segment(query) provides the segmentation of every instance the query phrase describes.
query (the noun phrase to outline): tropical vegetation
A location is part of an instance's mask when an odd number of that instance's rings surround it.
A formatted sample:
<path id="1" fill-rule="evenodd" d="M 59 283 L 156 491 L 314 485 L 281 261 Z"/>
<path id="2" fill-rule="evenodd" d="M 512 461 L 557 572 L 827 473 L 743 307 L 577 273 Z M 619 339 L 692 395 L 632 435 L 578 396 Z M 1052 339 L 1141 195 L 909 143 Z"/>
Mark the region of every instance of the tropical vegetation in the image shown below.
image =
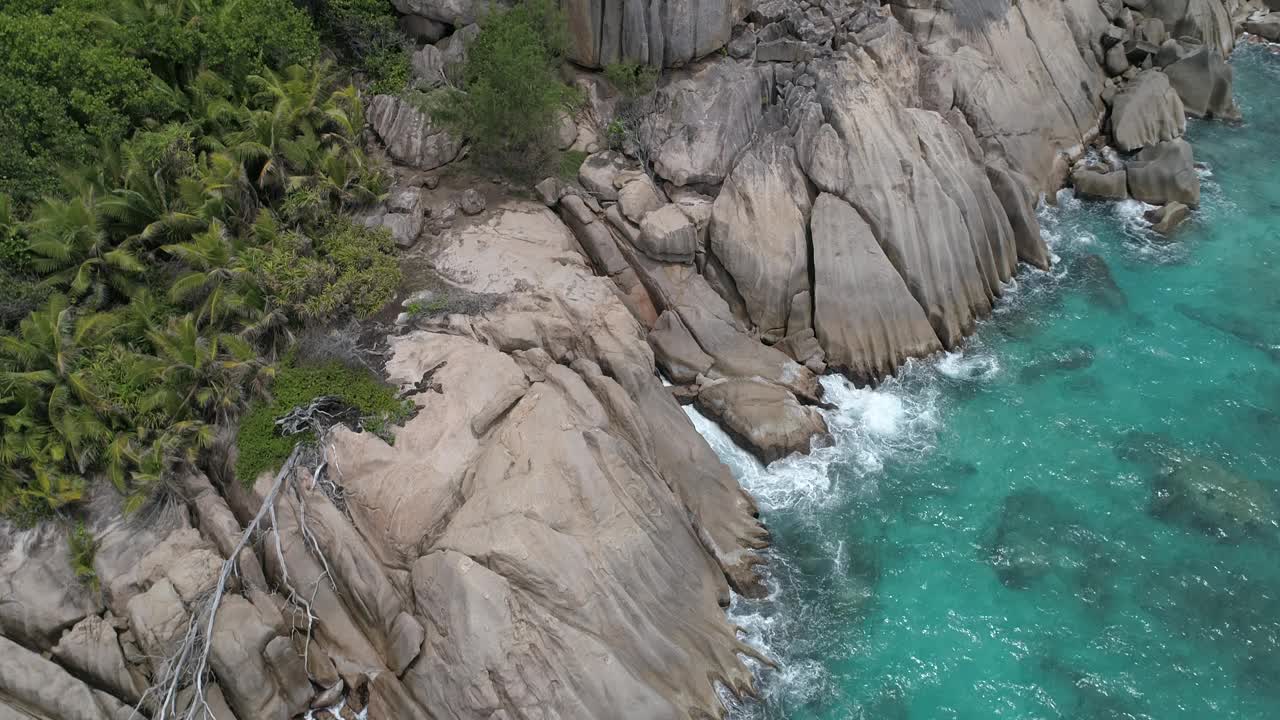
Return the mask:
<path id="1" fill-rule="evenodd" d="M 474 41 L 469 45 L 461 74 L 464 88 L 443 88 L 424 101 L 436 120 L 473 139 L 472 151 L 482 163 L 510 175 L 529 180 L 551 167 L 555 151 L 554 134 L 557 113 L 577 103 L 577 93 L 562 81 L 559 72 L 568 44 L 567 23 L 555 0 L 526 0 L 505 10 L 495 11 L 487 17 Z"/>
<path id="2" fill-rule="evenodd" d="M 389 235 L 351 221 L 348 213 L 385 196 L 389 179 L 361 149 L 363 106 L 359 90 L 321 51 L 312 17 L 284 0 L 10 0 L 0 4 L 0 129 L 8 140 L 0 149 L 0 403 L 0 512 L 23 522 L 60 513 L 83 498 L 91 482 L 111 482 L 126 498 L 126 509 L 138 508 L 209 452 L 221 426 L 235 425 L 254 401 L 264 405 L 298 329 L 369 315 L 386 303 L 399 281 Z"/>

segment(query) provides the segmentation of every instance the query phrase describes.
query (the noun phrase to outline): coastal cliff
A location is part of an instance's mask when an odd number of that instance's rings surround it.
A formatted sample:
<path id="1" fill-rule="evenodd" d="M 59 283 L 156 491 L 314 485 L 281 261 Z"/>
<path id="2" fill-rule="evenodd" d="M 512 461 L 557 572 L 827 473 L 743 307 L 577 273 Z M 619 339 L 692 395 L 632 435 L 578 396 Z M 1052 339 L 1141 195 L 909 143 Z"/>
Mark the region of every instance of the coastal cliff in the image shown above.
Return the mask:
<path id="1" fill-rule="evenodd" d="M 1053 259 L 1040 234 L 1035 206 L 1069 181 L 1081 196 L 1140 199 L 1179 213 L 1199 204 L 1199 182 L 1184 132 L 1186 115 L 1235 119 L 1228 57 L 1241 24 L 1265 25 L 1255 6 L 1230 0 L 1023 0 L 863 2 L 790 0 L 618 3 L 566 0 L 573 62 L 587 106 L 565 122 L 563 144 L 587 155 L 574 178 L 545 178 L 534 190 L 435 174 L 466 154 L 466 144 L 399 96 L 368 99 L 369 144 L 395 165 L 391 198 L 364 218 L 395 235 L 407 277 L 403 312 L 386 339 L 383 371 L 417 410 L 389 439 L 339 426 L 325 436 L 326 485 L 318 467 L 288 466 L 283 488 L 274 468 L 245 489 L 225 458 L 182 480 L 179 505 L 144 524 L 126 514 L 111 488 L 98 488 L 88 504 L 98 591 L 79 584 L 66 563 L 67 539 L 47 528 L 0 527 L 0 711 L 15 718 L 120 719 L 148 714 L 148 697 L 211 591 L 228 584 L 224 562 L 234 556 L 238 568 L 210 626 L 207 704 L 192 706 L 192 678 L 182 684 L 193 716 L 226 719 L 322 717 L 340 700 L 374 718 L 722 718 L 721 690 L 749 697 L 755 682 L 741 657 L 754 655 L 722 612 L 732 594 L 763 595 L 758 569 L 769 538 L 752 500 L 695 430 L 680 405 L 691 402 L 764 463 L 825 442 L 820 375 L 834 371 L 861 385 L 878 383 L 910 360 L 960 346 L 1024 265 L 1047 270 Z M 408 27 L 421 31 L 415 71 L 430 84 L 483 23 L 482 3 L 465 0 L 396 0 Z M 595 71 L 620 60 L 662 66 L 662 80 L 642 98 L 620 98 Z M 610 150 L 609 125 L 625 104 L 636 119 Z M 438 312 L 409 312 L 438 300 Z"/>

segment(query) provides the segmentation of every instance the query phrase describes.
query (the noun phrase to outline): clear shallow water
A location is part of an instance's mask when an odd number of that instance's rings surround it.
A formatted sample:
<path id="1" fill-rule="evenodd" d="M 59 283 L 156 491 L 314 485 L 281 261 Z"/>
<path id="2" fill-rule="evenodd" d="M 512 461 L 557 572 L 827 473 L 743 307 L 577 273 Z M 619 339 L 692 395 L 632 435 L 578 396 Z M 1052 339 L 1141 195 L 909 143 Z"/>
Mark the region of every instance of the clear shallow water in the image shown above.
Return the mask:
<path id="1" fill-rule="evenodd" d="M 1248 483 L 1261 501 L 1280 508 L 1280 74 L 1280 58 L 1261 47 L 1243 47 L 1235 55 L 1236 89 L 1247 120 L 1243 127 L 1193 122 L 1190 135 L 1205 170 L 1202 209 L 1172 244 L 1159 242 L 1142 227 L 1140 204 L 1084 204 L 1066 196 L 1041 218 L 1058 260 L 1051 273 L 1024 272 L 997 311 L 962 352 L 912 367 L 876 391 L 856 390 L 828 377 L 834 447 L 761 468 L 700 417 L 693 419 L 758 500 L 774 539 L 769 568 L 772 596 L 764 601 L 735 600 L 730 615 L 780 666 L 759 670 L 763 700 L 735 708 L 735 718 L 916 720 L 1014 718 L 1280 718 L 1280 529 L 1272 525 L 1229 541 L 1152 509 L 1154 478 L 1192 457 L 1211 459 Z"/>

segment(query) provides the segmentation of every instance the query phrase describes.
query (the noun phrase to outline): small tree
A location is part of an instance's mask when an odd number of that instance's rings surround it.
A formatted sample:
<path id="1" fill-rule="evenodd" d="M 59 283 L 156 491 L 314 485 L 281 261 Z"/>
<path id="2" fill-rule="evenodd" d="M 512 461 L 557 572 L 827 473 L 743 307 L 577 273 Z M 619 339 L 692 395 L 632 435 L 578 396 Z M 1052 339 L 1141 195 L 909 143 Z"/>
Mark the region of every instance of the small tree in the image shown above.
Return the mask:
<path id="1" fill-rule="evenodd" d="M 557 71 L 568 42 L 565 20 L 553 0 L 525 0 L 508 10 L 493 13 L 483 21 L 482 30 L 469 47 L 462 75 L 465 89 L 447 89 L 432 97 L 430 106 L 434 119 L 472 139 L 476 157 L 497 169 L 517 175 L 529 175 L 546 169 L 554 149 L 553 132 L 557 110 L 575 102 L 575 92 L 561 81 Z"/>

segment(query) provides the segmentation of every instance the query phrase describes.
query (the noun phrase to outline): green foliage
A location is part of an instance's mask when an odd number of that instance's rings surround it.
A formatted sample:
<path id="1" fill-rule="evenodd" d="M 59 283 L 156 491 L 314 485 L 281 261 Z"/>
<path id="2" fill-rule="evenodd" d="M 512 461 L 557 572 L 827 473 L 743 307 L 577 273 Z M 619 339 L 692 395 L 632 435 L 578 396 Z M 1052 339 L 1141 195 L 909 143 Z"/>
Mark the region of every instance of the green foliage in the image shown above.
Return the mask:
<path id="1" fill-rule="evenodd" d="M 12 201 L 7 195 L 0 194 L 0 269 L 18 274 L 30 271 L 30 247 L 14 212 Z"/>
<path id="2" fill-rule="evenodd" d="M 589 154 L 583 151 L 569 150 L 563 152 L 560 157 L 559 176 L 563 179 L 570 181 L 577 180 L 580 168 Z"/>
<path id="3" fill-rule="evenodd" d="M 362 152 L 363 107 L 358 92 L 325 63 L 275 68 L 261 65 L 306 52 L 306 37 L 283 38 L 272 48 L 207 35 L 223 20 L 271 25 L 244 31 L 247 38 L 298 30 L 291 5 L 220 0 L 199 3 L 135 0 L 119 23 L 96 25 L 101 39 L 150 22 L 175 34 L 156 32 L 153 45 L 139 45 L 143 58 L 174 79 L 169 87 L 152 76 L 140 94 L 156 89 L 164 110 L 140 128 L 119 97 L 101 102 L 120 117 L 87 171 L 75 168 L 84 158 L 52 145 L 68 162 L 60 194 L 0 206 L 0 250 L 9 258 L 0 274 L 0 512 L 26 520 L 57 515 L 82 498 L 88 482 L 111 481 L 126 497 L 126 511 L 138 508 L 201 458 L 219 427 L 229 425 L 272 384 L 276 363 L 303 324 L 372 313 L 391 296 L 399 277 L 389 236 L 345 221 L 344 212 L 379 199 L 386 192 L 387 176 Z M 257 261 L 275 257 L 276 266 L 315 270 L 298 291 Z M 227 79 L 206 68 L 211 63 L 248 72 Z M 87 6 L 90 0 L 67 0 L 66 12 Z M 8 46 L 0 49 L 0 64 L 14 59 Z M 0 123 L 14 119 L 0 105 Z M 179 33 L 200 31 L 199 42 Z M 260 15 L 273 6 L 281 18 Z M 12 1 L 0 13 L 18 12 Z M 0 36 L 13 29 L 0 21 Z"/>
<path id="4" fill-rule="evenodd" d="M 265 471 L 273 470 L 285 461 L 296 443 L 313 439 L 307 433 L 289 437 L 281 436 L 275 425 L 276 420 L 294 408 L 307 405 L 319 397 L 332 396 L 357 409 L 364 427 L 379 432 L 392 423 L 402 423 L 414 409 L 410 401 L 398 399 L 393 388 L 380 381 L 367 371 L 351 368 L 335 362 L 317 366 L 290 366 L 281 370 L 275 380 L 270 401 L 255 402 L 244 417 L 237 436 L 238 455 L 236 469 L 236 477 L 246 485 L 251 484 Z"/>
<path id="5" fill-rule="evenodd" d="M 357 317 L 366 317 L 378 311 L 393 297 L 401 277 L 391 237 L 385 228 L 368 229 L 341 217 L 320 228 L 310 238 L 298 232 L 273 233 L 268 244 L 245 253 L 247 264 L 255 268 L 257 280 L 263 289 L 272 296 L 276 304 L 295 316 L 318 322 L 334 320 L 348 309 Z"/>
<path id="6" fill-rule="evenodd" d="M 465 90 L 444 90 L 431 95 L 430 108 L 435 119 L 472 138 L 479 160 L 510 174 L 531 176 L 545 169 L 553 152 L 553 135 L 556 111 L 577 101 L 575 92 L 561 81 L 557 71 L 568 40 L 564 17 L 552 0 L 525 0 L 509 9 L 489 16 L 468 50 L 462 73 Z"/>
<path id="7" fill-rule="evenodd" d="M 400 92 L 407 86 L 410 72 L 410 48 L 397 26 L 398 15 L 389 0 L 321 0 L 315 4 L 317 21 L 329 42 L 366 74 L 371 92 L 392 94 Z"/>
<path id="8" fill-rule="evenodd" d="M 205 69 L 222 74 L 236 84 L 268 67 L 311 63 L 319 54 L 318 38 L 307 15 L 287 0 L 118 0 L 110 4 L 91 0 L 50 0 L 41 3 L 11 2 L 0 6 L 0 138 L 0 192 L 12 194 L 22 207 L 60 189 L 59 168 L 94 163 L 101 148 L 114 148 L 135 128 L 184 117 L 189 111 L 177 86 L 188 84 Z"/>
<path id="9" fill-rule="evenodd" d="M 131 55 L 120 45 L 118 36 L 87 1 L 56 3 L 48 13 L 16 4 L 0 5 L 0 138 L 0 193 L 10 194 L 22 206 L 59 187 L 58 168 L 68 163 L 77 164 L 90 160 L 96 147 L 118 142 L 128 130 L 148 117 L 168 115 L 173 109 L 157 87 L 145 61 Z"/>
<path id="10" fill-rule="evenodd" d="M 629 134 L 627 126 L 621 119 L 615 118 L 606 126 L 606 139 L 609 147 L 614 150 L 621 150 L 625 144 Z"/>
<path id="11" fill-rule="evenodd" d="M 656 86 L 658 75 L 657 69 L 650 65 L 632 62 L 611 63 L 605 67 L 605 77 L 625 98 L 635 98 L 652 92 Z"/>
<path id="12" fill-rule="evenodd" d="M 77 578 L 96 592 L 99 586 L 98 578 L 93 565 L 98 543 L 86 527 L 83 521 L 77 521 L 68 528 L 69 554 L 69 562 Z"/>

